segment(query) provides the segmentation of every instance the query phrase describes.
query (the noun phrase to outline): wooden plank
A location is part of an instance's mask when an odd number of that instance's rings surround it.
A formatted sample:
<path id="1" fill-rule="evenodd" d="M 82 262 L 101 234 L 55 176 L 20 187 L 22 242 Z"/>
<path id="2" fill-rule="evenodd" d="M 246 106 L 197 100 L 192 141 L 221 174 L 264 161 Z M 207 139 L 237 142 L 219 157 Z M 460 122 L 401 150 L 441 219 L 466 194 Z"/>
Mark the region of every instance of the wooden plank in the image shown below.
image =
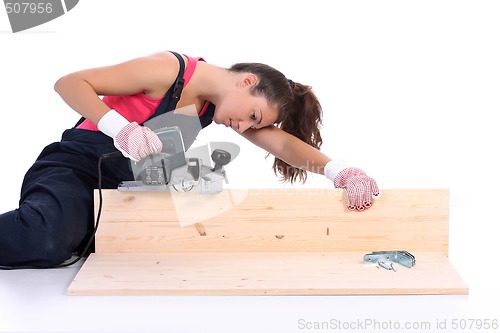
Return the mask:
<path id="1" fill-rule="evenodd" d="M 115 190 L 103 190 L 103 210 L 96 240 L 96 253 L 89 257 L 68 290 L 69 295 L 324 295 L 429 294 L 467 294 L 468 288 L 448 260 L 448 190 L 383 190 L 383 196 L 368 210 L 362 213 L 347 211 L 344 191 L 335 189 L 266 189 L 262 190 L 226 190 L 220 194 L 212 196 L 190 193 L 119 192 Z M 408 250 L 417 256 L 417 265 L 411 269 L 398 265 L 398 272 L 388 271 L 362 261 L 363 254 L 377 250 L 401 250 Z"/>
<path id="2" fill-rule="evenodd" d="M 415 252 L 417 263 L 412 269 L 396 264 L 397 272 L 389 271 L 363 262 L 363 253 L 355 252 L 242 252 L 238 253 L 214 252 L 212 253 L 162 253 L 144 254 L 96 253 L 89 257 L 68 290 L 68 295 L 377 295 L 408 294 L 467 294 L 469 289 L 442 252 Z"/>
<path id="3" fill-rule="evenodd" d="M 436 251 L 448 254 L 448 213 L 449 191 L 445 189 L 382 190 L 382 197 L 375 202 L 373 207 L 363 213 L 347 211 L 344 191 L 339 189 L 268 189 L 238 190 L 230 189 L 214 196 L 193 193 L 121 192 L 114 190 L 104 190 L 102 215 L 96 239 L 96 253 L 114 253 L 217 252 L 284 251 L 349 251 L 370 252 L 374 250 L 404 249 L 410 251 Z M 180 227 L 181 223 L 189 226 Z M 96 193 L 96 208 L 98 202 Z"/>

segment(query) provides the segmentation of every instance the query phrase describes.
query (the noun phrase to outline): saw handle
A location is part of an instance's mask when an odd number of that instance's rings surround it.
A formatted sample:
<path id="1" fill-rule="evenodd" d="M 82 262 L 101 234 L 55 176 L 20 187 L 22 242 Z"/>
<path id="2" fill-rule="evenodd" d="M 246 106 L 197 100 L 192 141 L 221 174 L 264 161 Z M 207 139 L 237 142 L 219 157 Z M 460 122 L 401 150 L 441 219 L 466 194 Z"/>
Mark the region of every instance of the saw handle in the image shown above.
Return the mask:
<path id="1" fill-rule="evenodd" d="M 216 149 L 212 152 L 211 157 L 213 161 L 214 161 L 215 165 L 212 171 L 219 171 L 221 170 L 223 166 L 227 165 L 231 160 L 231 154 L 228 152 L 224 150 L 220 149 Z"/>

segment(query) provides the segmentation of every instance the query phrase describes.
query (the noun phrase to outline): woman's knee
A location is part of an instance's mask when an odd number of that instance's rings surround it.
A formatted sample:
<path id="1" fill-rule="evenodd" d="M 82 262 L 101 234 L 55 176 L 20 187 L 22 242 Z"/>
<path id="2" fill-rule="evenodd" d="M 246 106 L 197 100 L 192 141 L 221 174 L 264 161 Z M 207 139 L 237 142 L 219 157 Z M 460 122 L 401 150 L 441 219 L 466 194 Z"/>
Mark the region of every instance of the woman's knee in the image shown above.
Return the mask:
<path id="1" fill-rule="evenodd" d="M 1 265 L 22 266 L 51 267 L 59 264 L 70 258 L 75 248 L 79 245 L 86 234 L 87 229 L 84 222 L 79 223 L 75 220 L 46 221 L 41 215 L 36 213 L 36 210 L 27 209 L 24 206 L 24 209 L 11 212 L 11 214 L 2 215 L 0 229 L 2 233 L 0 236 L 0 261 Z"/>
<path id="2" fill-rule="evenodd" d="M 62 263 L 71 257 L 72 250 L 65 246 L 64 245 L 60 237 L 56 234 L 46 233 L 31 239 L 26 245 L 26 252 L 31 258 L 32 264 L 41 267 L 51 267 Z"/>

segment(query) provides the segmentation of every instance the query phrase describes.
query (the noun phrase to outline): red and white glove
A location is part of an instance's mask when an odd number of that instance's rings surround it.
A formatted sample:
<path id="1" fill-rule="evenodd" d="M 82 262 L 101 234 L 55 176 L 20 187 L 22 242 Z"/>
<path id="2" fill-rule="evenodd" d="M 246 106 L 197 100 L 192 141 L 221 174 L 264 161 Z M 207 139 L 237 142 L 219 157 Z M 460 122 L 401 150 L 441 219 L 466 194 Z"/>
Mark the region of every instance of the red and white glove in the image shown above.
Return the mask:
<path id="1" fill-rule="evenodd" d="M 327 178 L 333 181 L 335 187 L 346 190 L 348 199 L 348 209 L 362 211 L 372 206 L 372 199 L 376 199 L 381 196 L 379 189 L 375 180 L 367 176 L 365 172 L 360 169 L 352 167 L 347 167 L 344 161 L 335 160 L 337 161 L 329 161 L 325 166 L 324 173 Z"/>
<path id="2" fill-rule="evenodd" d="M 126 157 L 136 162 L 149 155 L 161 152 L 163 145 L 157 134 L 147 127 L 141 126 L 136 122 L 130 122 L 117 112 L 115 110 L 111 110 L 101 118 L 97 125 L 99 130 L 113 139 L 115 147 Z"/>

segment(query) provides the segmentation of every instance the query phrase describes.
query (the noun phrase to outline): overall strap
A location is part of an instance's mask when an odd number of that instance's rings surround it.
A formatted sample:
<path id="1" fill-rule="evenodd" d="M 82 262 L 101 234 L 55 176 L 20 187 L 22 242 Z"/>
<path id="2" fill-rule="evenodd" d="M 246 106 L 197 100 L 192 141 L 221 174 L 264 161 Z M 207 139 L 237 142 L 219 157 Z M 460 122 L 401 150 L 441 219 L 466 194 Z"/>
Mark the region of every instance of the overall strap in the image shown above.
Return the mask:
<path id="1" fill-rule="evenodd" d="M 167 92 L 157 108 L 155 112 L 149 119 L 151 119 L 155 117 L 175 109 L 178 102 L 184 86 L 184 77 L 185 63 L 183 57 L 179 54 L 175 52 L 171 51 L 171 53 L 175 55 L 179 61 L 180 67 L 178 75 L 175 82 L 172 86 Z"/>

